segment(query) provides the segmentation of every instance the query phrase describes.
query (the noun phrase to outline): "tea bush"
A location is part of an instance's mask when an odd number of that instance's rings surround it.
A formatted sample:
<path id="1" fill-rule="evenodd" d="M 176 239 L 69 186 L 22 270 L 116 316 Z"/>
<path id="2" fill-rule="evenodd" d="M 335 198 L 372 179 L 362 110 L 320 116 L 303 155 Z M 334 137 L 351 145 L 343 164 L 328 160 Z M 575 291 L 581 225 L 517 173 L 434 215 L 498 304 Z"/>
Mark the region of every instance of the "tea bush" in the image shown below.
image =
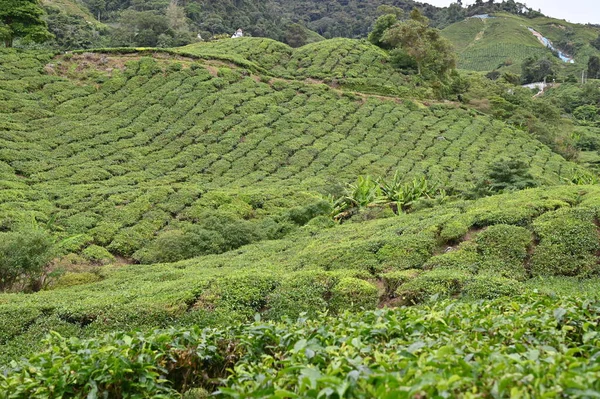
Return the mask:
<path id="1" fill-rule="evenodd" d="M 441 301 L 432 305 L 362 312 L 347 312 L 337 317 L 320 316 L 315 318 L 269 322 L 259 321 L 222 328 L 173 328 L 146 333 L 113 333 L 86 340 L 65 338 L 55 333 L 44 341 L 45 350 L 29 359 L 11 363 L 0 376 L 0 391 L 5 398 L 90 397 L 179 397 L 179 392 L 187 392 L 184 397 L 205 397 L 210 393 L 225 398 L 280 396 L 316 398 L 331 393 L 346 398 L 389 397 L 508 397 L 519 395 L 523 397 L 560 396 L 583 398 L 600 389 L 600 377 L 595 360 L 599 354 L 599 335 L 595 320 L 599 317 L 600 307 L 597 301 L 536 295 L 471 302 Z"/>
<path id="2" fill-rule="evenodd" d="M 536 248 L 531 260 L 531 270 L 534 275 L 543 276 L 587 276 L 598 272 L 597 262 L 595 254 L 600 248 L 598 230 L 595 224 L 595 210 L 583 208 L 572 210 L 560 210 L 543 215 L 534 222 L 533 227 L 541 242 Z"/>
<path id="3" fill-rule="evenodd" d="M 373 309 L 379 304 L 379 293 L 377 287 L 366 281 L 357 278 L 349 277 L 341 279 L 333 288 L 331 292 L 331 308 L 334 312 L 339 313 L 347 309 L 354 310 L 368 310 Z"/>
<path id="4" fill-rule="evenodd" d="M 530 231 L 522 227 L 506 225 L 495 225 L 489 227 L 485 230 L 477 235 L 476 239 L 477 247 L 483 259 L 483 263 L 479 268 L 480 271 L 491 272 L 509 278 L 522 281 L 526 279 L 527 275 L 525 268 L 525 262 L 528 255 L 528 251 L 532 244 L 532 235 Z"/>
<path id="5" fill-rule="evenodd" d="M 115 255 L 133 257 L 144 262 L 166 261 L 235 249 L 258 240 L 280 238 L 330 210 L 321 195 L 331 192 L 331 182 L 345 184 L 362 174 L 390 178 L 395 172 L 409 180 L 423 176 L 457 192 L 467 192 L 492 161 L 506 155 L 527 159 L 535 180 L 559 184 L 579 169 L 525 133 L 484 116 L 473 116 L 470 112 L 452 107 L 428 107 L 409 101 L 399 103 L 381 97 L 348 93 L 343 86 L 362 79 L 373 89 L 413 84 L 387 64 L 385 53 L 366 42 L 344 39 L 317 43 L 295 50 L 266 39 L 248 38 L 228 45 L 218 42 L 197 45 L 199 55 L 183 56 L 193 49 L 181 50 L 182 57 L 174 61 L 154 50 L 118 49 L 106 50 L 107 63 L 116 67 L 111 71 L 95 70 L 106 77 L 102 82 L 61 78 L 62 68 L 99 68 L 86 60 L 86 67 L 77 57 L 53 59 L 49 76 L 43 70 L 53 55 L 11 50 L 1 52 L 0 111 L 9 128 L 0 137 L 1 180 L 12 185 L 0 195 L 0 225 L 12 230 L 32 216 L 44 224 L 53 216 L 56 227 L 70 234 L 85 234 L 90 236 L 80 250 L 92 244 L 106 248 Z M 159 256 L 162 239 L 183 230 L 183 242 L 190 236 L 188 223 L 199 225 L 225 241 L 212 243 L 219 249 L 191 251 L 180 249 L 177 254 Z M 212 62 L 223 59 L 226 50 L 256 67 L 249 70 Z M 274 79 L 255 79 L 258 65 L 273 66 Z M 336 81 L 342 90 L 323 85 L 317 79 Z M 447 229 L 448 239 L 458 239 L 464 228 L 452 234 Z M 519 216 L 515 212 L 505 215 L 506 221 Z M 30 114 L 35 107 L 39 116 Z"/>

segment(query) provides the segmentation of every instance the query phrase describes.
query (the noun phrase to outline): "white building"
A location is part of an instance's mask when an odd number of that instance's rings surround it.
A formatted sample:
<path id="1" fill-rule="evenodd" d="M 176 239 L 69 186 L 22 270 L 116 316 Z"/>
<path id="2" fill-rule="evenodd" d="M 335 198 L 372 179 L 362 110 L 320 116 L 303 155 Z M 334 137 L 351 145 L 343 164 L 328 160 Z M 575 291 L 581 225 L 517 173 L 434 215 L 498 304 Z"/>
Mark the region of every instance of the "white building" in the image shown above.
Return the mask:
<path id="1" fill-rule="evenodd" d="M 238 38 L 243 37 L 243 33 L 242 29 L 238 29 L 231 38 L 233 39 L 234 38 Z"/>

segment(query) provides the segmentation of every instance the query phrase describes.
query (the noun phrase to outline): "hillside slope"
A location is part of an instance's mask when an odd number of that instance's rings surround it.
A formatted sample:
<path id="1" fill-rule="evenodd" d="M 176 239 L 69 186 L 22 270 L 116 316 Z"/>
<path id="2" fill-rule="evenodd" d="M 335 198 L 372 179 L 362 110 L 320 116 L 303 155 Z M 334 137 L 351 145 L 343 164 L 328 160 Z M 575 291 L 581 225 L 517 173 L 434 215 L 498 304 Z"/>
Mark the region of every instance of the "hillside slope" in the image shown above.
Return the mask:
<path id="1" fill-rule="evenodd" d="M 523 191 L 471 201 L 461 201 L 394 217 L 371 211 L 358 216 L 350 223 L 335 225 L 326 217 L 317 218 L 286 238 L 253 244 L 224 254 L 205 256 L 170 264 L 116 266 L 68 279 L 54 289 L 29 295 L 0 294 L 0 364 L 16 356 L 29 353 L 50 329 L 71 336 L 85 336 L 100 332 L 194 324 L 203 326 L 226 325 L 261 314 L 265 318 L 278 319 L 283 316 L 298 317 L 305 311 L 310 317 L 327 310 L 334 315 L 353 309 L 419 304 L 433 295 L 442 298 L 492 298 L 518 295 L 530 289 L 546 292 L 569 289 L 578 295 L 596 293 L 599 279 L 586 279 L 600 274 L 598 252 L 600 248 L 597 223 L 600 216 L 600 188 L 591 186 L 568 187 L 564 186 Z"/>
<path id="2" fill-rule="evenodd" d="M 81 18 L 87 22 L 94 25 L 101 25 L 97 19 L 93 16 L 85 5 L 76 0 L 42 0 L 42 5 L 47 8 L 49 7 L 58 9 L 59 10 L 66 15 Z"/>
<path id="3" fill-rule="evenodd" d="M 591 41 L 595 40 L 600 32 L 597 28 L 569 23 L 565 21 L 545 17 L 527 18 L 505 13 L 498 13 L 489 18 L 471 18 L 452 24 L 443 30 L 442 34 L 453 43 L 459 55 L 459 68 L 480 71 L 490 71 L 496 69 L 503 69 L 519 73 L 522 61 L 529 56 L 552 56 L 551 51 L 544 46 L 532 33 L 528 28 L 532 28 L 553 42 L 555 47 L 574 57 L 575 65 L 562 63 L 566 74 L 581 68 L 581 64 L 587 66 L 587 62 L 590 55 L 599 55 L 598 51 L 590 45 Z"/>
<path id="4" fill-rule="evenodd" d="M 221 60 L 203 65 L 186 58 L 175 63 L 164 57 L 82 55 L 54 61 L 46 70 L 60 74 L 80 68 L 96 81 L 74 81 L 41 73 L 47 57 L 5 52 L 3 78 L 3 129 L 0 133 L 0 164 L 5 188 L 0 209 L 0 220 L 5 229 L 17 228 L 34 217 L 42 222 L 51 220 L 67 234 L 86 234 L 84 244 L 92 241 L 118 255 L 130 256 L 151 243 L 162 231 L 193 226 L 209 216 L 240 219 L 262 233 L 243 240 L 279 237 L 287 228 L 282 218 L 288 208 L 318 202 L 324 193 L 339 194 L 340 185 L 355 180 L 359 175 L 390 176 L 397 171 L 407 178 L 425 175 L 452 191 L 466 191 L 483 174 L 488 164 L 504 156 L 518 156 L 529 164 L 531 172 L 541 184 L 558 184 L 579 169 L 524 132 L 484 116 L 448 105 L 423 106 L 412 102 L 344 92 L 319 83 L 252 76 L 248 71 L 224 67 Z M 92 66 L 100 64 L 101 73 Z M 109 68 L 113 76 L 104 75 Z"/>

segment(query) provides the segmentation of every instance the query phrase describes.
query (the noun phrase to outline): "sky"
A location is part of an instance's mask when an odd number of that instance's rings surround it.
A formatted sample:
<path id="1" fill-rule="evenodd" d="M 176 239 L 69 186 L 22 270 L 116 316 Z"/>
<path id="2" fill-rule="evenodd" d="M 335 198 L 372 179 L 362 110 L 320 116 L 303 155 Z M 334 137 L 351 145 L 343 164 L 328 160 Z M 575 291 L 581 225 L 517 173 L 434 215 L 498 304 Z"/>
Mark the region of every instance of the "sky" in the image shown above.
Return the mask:
<path id="1" fill-rule="evenodd" d="M 597 0 L 571 0 L 567 1 L 563 0 L 520 0 L 516 2 L 524 3 L 536 10 L 541 9 L 542 13 L 554 18 L 565 19 L 570 22 L 583 23 L 591 23 L 600 24 L 600 7 Z M 456 0 L 419 0 L 422 2 L 429 3 L 438 6 L 447 6 Z M 462 1 L 465 5 L 474 3 L 474 1 Z"/>

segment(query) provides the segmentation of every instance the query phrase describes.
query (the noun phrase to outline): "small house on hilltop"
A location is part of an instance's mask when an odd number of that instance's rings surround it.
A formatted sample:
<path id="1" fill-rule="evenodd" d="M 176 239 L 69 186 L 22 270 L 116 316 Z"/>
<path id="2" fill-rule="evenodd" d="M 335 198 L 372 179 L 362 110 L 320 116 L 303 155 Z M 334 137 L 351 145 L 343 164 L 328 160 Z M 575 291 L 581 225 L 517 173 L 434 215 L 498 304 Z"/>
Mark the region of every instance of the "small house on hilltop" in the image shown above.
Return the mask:
<path id="1" fill-rule="evenodd" d="M 231 38 L 233 39 L 234 38 L 238 38 L 243 37 L 243 33 L 242 29 L 238 29 Z"/>

